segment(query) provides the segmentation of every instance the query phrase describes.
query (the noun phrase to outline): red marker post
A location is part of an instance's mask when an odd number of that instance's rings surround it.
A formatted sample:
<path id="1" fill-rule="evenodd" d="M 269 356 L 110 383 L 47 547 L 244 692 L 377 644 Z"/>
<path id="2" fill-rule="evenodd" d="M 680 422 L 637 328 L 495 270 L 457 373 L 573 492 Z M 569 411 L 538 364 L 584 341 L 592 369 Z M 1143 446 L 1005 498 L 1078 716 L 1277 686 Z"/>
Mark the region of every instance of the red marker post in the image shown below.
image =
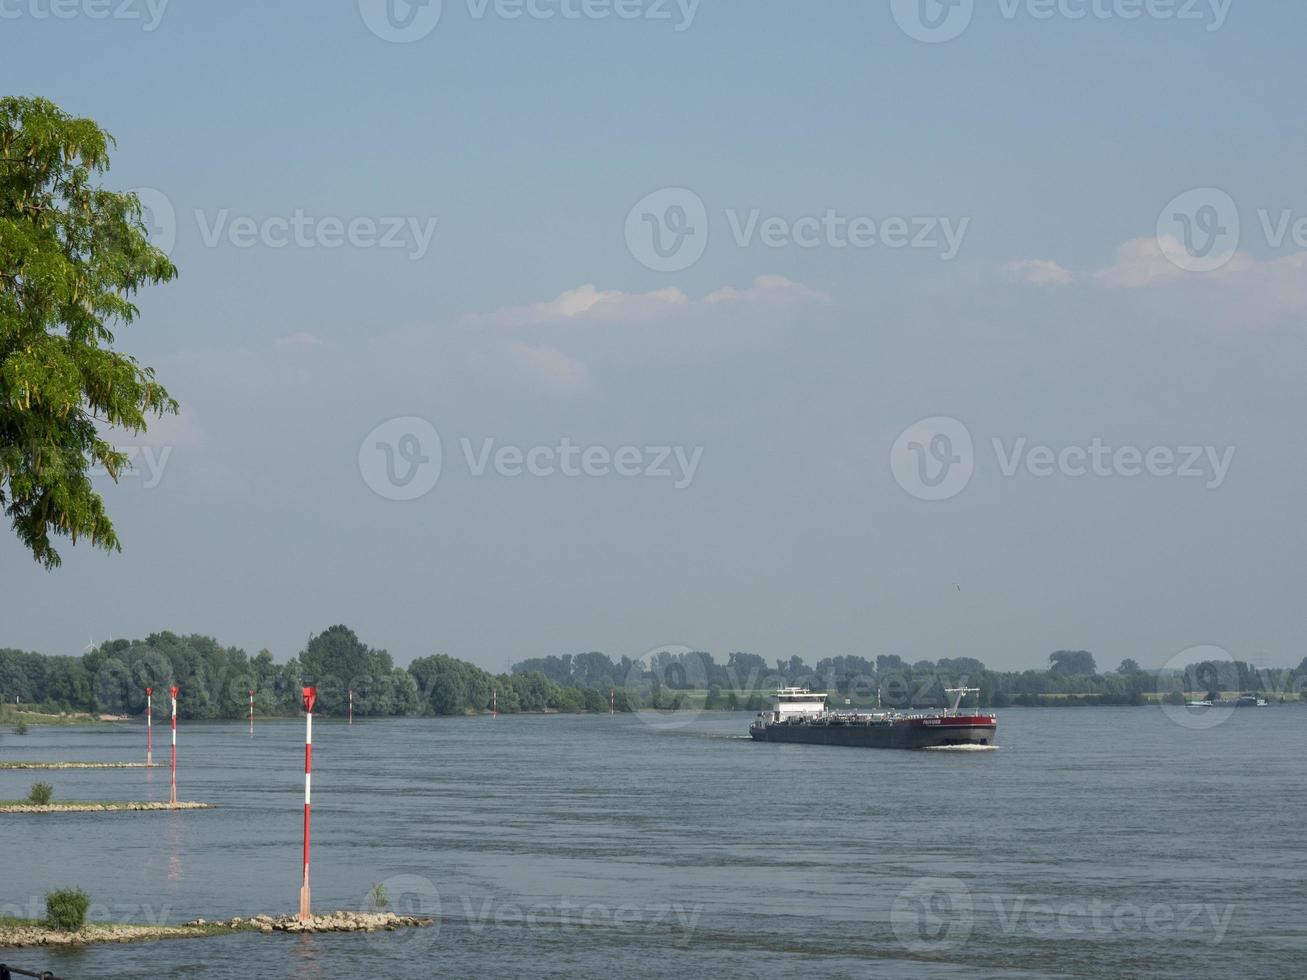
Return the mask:
<path id="1" fill-rule="evenodd" d="M 152 767 L 152 687 L 146 687 L 147 701 L 147 767 Z"/>
<path id="2" fill-rule="evenodd" d="M 299 919 L 304 922 L 311 918 L 309 874 L 310 832 L 312 729 L 312 715 L 317 696 L 316 687 L 302 687 L 304 709 L 306 713 L 304 831 L 303 856 L 303 876 L 300 897 L 300 908 Z"/>
<path id="3" fill-rule="evenodd" d="M 172 685 L 170 689 L 171 701 L 171 736 L 172 740 L 171 761 L 171 778 L 170 806 L 177 806 L 176 779 L 177 700 L 179 686 Z"/>

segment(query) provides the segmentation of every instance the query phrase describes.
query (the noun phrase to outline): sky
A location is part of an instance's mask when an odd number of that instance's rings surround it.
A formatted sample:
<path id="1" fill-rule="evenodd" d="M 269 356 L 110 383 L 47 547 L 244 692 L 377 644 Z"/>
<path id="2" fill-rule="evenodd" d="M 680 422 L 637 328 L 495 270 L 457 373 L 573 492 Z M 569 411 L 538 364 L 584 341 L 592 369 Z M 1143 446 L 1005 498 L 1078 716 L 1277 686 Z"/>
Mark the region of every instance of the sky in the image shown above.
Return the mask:
<path id="1" fill-rule="evenodd" d="M 108 187 L 141 190 L 154 239 L 180 267 L 180 279 L 140 294 L 141 320 L 118 333 L 118 346 L 157 370 L 182 412 L 130 438 L 137 467 L 117 484 L 98 478 L 124 547 L 114 556 L 64 542 L 62 568 L 43 572 L 9 535 L 0 536 L 0 645 L 60 653 L 169 628 L 287 659 L 316 631 L 343 622 L 398 661 L 444 652 L 496 670 L 528 657 L 596 650 L 634 657 L 670 645 L 775 658 L 897 654 L 911 661 L 970 655 L 1003 669 L 1041 666 L 1054 649 L 1090 649 L 1106 669 L 1128 657 L 1157 668 L 1204 644 L 1261 665 L 1299 663 L 1305 538 L 1300 501 L 1307 470 L 1307 114 L 1299 77 L 1307 8 L 1290 0 L 903 0 L 857 3 L 762 0 L 331 0 L 209 4 L 136 0 L 0 0 L 0 93 L 43 95 L 117 137 Z"/>

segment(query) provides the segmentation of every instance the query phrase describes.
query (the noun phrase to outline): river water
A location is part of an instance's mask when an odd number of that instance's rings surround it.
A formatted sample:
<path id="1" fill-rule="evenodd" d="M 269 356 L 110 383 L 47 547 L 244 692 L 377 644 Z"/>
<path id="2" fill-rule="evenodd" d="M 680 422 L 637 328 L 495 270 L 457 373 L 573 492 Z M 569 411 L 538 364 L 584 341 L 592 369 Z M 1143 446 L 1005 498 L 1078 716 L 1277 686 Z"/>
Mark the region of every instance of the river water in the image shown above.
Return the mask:
<path id="1" fill-rule="evenodd" d="M 508 717 L 315 723 L 312 876 L 314 910 L 363 909 L 373 883 L 384 883 L 393 908 L 437 914 L 439 928 L 372 935 L 291 936 L 254 934 L 64 951 L 3 950 L 0 960 L 64 977 L 193 977 L 662 976 L 1113 977 L 1286 977 L 1307 975 L 1306 708 L 1232 711 L 1213 727 L 1154 708 L 1011 709 L 1000 711 L 999 747 L 989 751 L 896 752 L 751 743 L 745 714 Z M 213 811 L 0 816 L 0 914 L 40 915 L 46 890 L 76 884 L 91 894 L 95 917 L 153 923 L 297 910 L 302 840 L 303 722 L 243 724 L 182 724 L 179 734 L 179 798 L 217 804 Z M 43 729 L 0 739 L 0 760 L 142 761 L 146 730 L 126 725 Z M 166 769 L 0 773 L 0 798 L 22 798 L 36 778 L 53 783 L 57 799 L 167 800 Z M 167 763 L 167 728 L 159 727 L 155 757 Z"/>

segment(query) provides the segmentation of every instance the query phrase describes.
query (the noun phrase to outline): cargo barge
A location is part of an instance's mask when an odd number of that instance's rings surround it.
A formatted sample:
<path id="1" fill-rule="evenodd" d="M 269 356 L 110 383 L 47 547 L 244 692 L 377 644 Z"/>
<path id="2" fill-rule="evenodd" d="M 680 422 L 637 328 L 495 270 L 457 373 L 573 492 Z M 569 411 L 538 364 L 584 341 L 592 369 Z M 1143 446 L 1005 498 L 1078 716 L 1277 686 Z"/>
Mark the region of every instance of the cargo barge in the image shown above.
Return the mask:
<path id="1" fill-rule="evenodd" d="M 784 688 L 775 692 L 771 713 L 759 713 L 748 732 L 754 741 L 872 748 L 915 749 L 970 746 L 989 747 L 995 744 L 997 717 L 991 714 L 963 713 L 959 706 L 964 695 L 981 693 L 975 688 L 946 689 L 954 698 L 952 706 L 941 711 L 901 712 L 892 710 L 868 712 L 830 710 L 827 694 L 800 688 Z"/>

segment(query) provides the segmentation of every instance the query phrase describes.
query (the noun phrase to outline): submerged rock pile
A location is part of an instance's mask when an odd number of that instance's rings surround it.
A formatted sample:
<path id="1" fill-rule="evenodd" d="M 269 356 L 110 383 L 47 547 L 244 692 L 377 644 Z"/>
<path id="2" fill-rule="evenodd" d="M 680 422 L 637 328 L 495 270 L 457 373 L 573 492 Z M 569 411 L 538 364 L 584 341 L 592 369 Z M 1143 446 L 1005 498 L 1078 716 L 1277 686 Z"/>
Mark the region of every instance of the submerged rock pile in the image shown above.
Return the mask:
<path id="1" fill-rule="evenodd" d="M 302 921 L 294 916 L 275 917 L 262 915 L 246 918 L 237 917 L 225 922 L 208 923 L 201 918 L 186 924 L 190 926 L 206 926 L 215 925 L 233 929 L 255 929 L 266 934 L 274 932 L 299 933 L 356 932 L 392 931 L 402 928 L 418 928 L 432 925 L 432 919 L 422 917 L 406 916 L 388 912 L 357 912 L 337 911 Z"/>
<path id="2" fill-rule="evenodd" d="M 204 935 L 203 931 L 187 926 L 153 926 L 92 924 L 75 931 L 56 930 L 39 923 L 0 927 L 0 947 L 77 946 L 101 943 L 127 943 L 170 938 L 187 938 Z"/>
<path id="3" fill-rule="evenodd" d="M 45 762 L 17 761 L 15 762 L 0 762 L 0 770 L 66 770 L 155 768 L 161 765 L 156 763 L 128 762 Z"/>
<path id="4" fill-rule="evenodd" d="M 211 804 L 195 802 L 181 802 L 174 804 L 163 802 L 124 802 L 84 803 L 72 802 L 62 803 L 54 802 L 43 805 L 22 802 L 0 804 L 0 813 L 103 812 L 128 812 L 170 810 L 195 810 L 212 808 Z"/>

